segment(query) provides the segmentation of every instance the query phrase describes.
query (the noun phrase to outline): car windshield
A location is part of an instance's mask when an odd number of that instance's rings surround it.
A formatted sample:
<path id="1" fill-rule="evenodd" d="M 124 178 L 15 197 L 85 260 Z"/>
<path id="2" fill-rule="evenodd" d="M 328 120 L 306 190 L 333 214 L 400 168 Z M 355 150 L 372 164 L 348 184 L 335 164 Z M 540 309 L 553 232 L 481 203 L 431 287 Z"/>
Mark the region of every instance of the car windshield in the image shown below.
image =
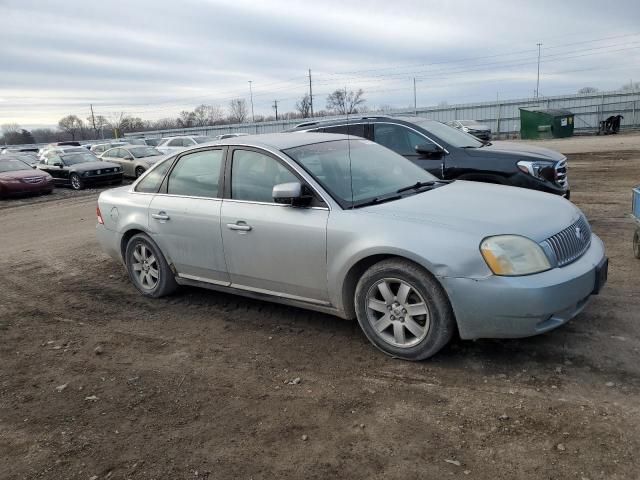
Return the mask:
<path id="1" fill-rule="evenodd" d="M 131 154 L 136 158 L 141 158 L 162 155 L 161 152 L 152 147 L 135 147 L 128 149 Z"/>
<path id="2" fill-rule="evenodd" d="M 197 143 L 199 144 L 213 141 L 216 140 L 212 137 L 202 136 L 198 137 L 193 137 L 193 140 Z"/>
<path id="3" fill-rule="evenodd" d="M 66 148 L 62 151 L 65 153 L 85 152 L 88 150 L 83 147 L 78 147 L 76 148 Z"/>
<path id="4" fill-rule="evenodd" d="M 322 185 L 343 208 L 356 207 L 361 203 L 391 195 L 396 196 L 399 189 L 414 185 L 418 182 L 437 182 L 437 178 L 396 153 L 371 141 L 361 139 L 347 140 L 346 139 L 306 145 L 285 150 L 283 151 L 299 164 Z M 409 191 L 404 194 L 414 193 Z"/>
<path id="5" fill-rule="evenodd" d="M 453 147 L 462 148 L 479 148 L 485 144 L 473 136 L 453 127 L 436 121 L 425 119 L 411 119 L 410 121 L 421 127 L 425 130 L 443 141 Z"/>
<path id="6" fill-rule="evenodd" d="M 0 159 L 0 173 L 16 171 L 25 170 L 29 170 L 32 168 L 20 160 L 16 159 Z"/>
<path id="7" fill-rule="evenodd" d="M 64 164 L 68 166 L 77 164 L 82 163 L 97 161 L 97 157 L 89 153 L 73 153 L 71 154 L 61 155 Z"/>

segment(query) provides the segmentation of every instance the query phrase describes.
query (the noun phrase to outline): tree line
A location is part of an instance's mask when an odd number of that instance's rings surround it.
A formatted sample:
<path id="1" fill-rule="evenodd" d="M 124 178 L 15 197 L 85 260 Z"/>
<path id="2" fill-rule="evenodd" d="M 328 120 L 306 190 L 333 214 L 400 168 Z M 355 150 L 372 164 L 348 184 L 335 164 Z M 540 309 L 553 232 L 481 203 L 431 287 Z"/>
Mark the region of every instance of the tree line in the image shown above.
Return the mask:
<path id="1" fill-rule="evenodd" d="M 273 115 L 255 115 L 252 119 L 246 100 L 242 98 L 232 99 L 225 109 L 219 105 L 200 104 L 192 110 L 182 110 L 177 117 L 168 117 L 155 120 L 148 120 L 122 112 L 110 115 L 91 115 L 84 119 L 76 115 L 67 115 L 59 120 L 56 128 L 40 128 L 29 131 L 14 123 L 2 125 L 0 143 L 7 145 L 17 144 L 46 143 L 68 140 L 90 140 L 120 138 L 124 133 L 236 124 L 252 121 L 261 122 L 301 118 L 320 117 L 332 115 L 365 113 L 367 109 L 363 90 L 349 91 L 345 89 L 337 89 L 326 97 L 325 109 L 312 111 L 311 97 L 307 93 L 296 102 L 294 111 L 278 112 L 276 102 Z"/>

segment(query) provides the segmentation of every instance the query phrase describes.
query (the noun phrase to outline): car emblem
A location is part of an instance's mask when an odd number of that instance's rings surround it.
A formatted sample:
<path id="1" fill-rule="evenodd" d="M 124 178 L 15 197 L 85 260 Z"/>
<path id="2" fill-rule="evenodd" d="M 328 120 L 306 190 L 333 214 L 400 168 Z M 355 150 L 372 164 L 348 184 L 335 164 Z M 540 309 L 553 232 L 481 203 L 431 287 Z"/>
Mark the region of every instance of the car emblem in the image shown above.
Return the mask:
<path id="1" fill-rule="evenodd" d="M 582 240 L 582 232 L 580 227 L 576 227 L 575 229 L 576 237 L 580 240 Z"/>

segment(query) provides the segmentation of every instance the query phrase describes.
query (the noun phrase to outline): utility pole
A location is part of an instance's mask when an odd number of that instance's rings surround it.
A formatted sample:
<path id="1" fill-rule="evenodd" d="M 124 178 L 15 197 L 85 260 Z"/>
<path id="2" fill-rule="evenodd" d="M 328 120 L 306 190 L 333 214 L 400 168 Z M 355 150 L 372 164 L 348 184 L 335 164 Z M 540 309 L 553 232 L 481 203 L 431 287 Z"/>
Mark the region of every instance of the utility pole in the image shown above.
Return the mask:
<path id="1" fill-rule="evenodd" d="M 413 87 L 414 105 L 414 115 L 418 116 L 417 115 L 417 103 L 416 84 L 416 79 L 417 78 L 413 77 Z"/>
<path id="2" fill-rule="evenodd" d="M 254 108 L 253 102 L 252 87 L 252 81 L 248 81 L 249 85 L 250 94 L 251 110 L 252 118 L 252 122 L 255 123 Z"/>
<path id="3" fill-rule="evenodd" d="M 537 99 L 539 96 L 539 87 L 540 71 L 540 67 L 541 47 L 542 43 L 537 43 L 538 51 L 537 72 L 536 96 Z"/>
<path id="4" fill-rule="evenodd" d="M 311 71 L 309 68 L 308 72 L 309 80 L 309 87 L 310 107 L 310 112 L 312 118 L 314 116 L 313 109 L 313 103 L 312 84 L 312 80 Z"/>
<path id="5" fill-rule="evenodd" d="M 93 108 L 92 104 L 90 104 L 91 116 L 92 122 L 92 126 L 96 135 L 97 135 L 95 119 Z"/>
<path id="6" fill-rule="evenodd" d="M 278 118 L 278 101 L 276 100 L 274 100 L 274 104 L 273 107 L 275 110 L 275 119 L 277 122 Z"/>

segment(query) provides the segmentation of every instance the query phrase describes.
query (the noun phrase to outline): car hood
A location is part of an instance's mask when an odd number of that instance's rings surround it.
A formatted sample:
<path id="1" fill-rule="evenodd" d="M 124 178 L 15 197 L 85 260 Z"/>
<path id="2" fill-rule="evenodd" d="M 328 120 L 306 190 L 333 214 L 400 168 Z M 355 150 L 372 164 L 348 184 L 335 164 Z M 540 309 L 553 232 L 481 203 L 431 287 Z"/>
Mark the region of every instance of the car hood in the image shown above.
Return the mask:
<path id="1" fill-rule="evenodd" d="M 555 234 L 569 226 L 577 220 L 581 214 L 580 210 L 567 200 L 559 196 L 521 188 L 460 180 L 434 189 L 393 201 L 360 209 L 363 213 L 377 217 L 391 218 L 406 222 L 441 225 L 455 231 L 477 234 L 479 240 L 491 235 L 512 234 L 525 236 L 539 242 Z"/>
<path id="2" fill-rule="evenodd" d="M 478 125 L 470 125 L 464 126 L 470 130 L 479 131 L 490 131 L 491 129 L 489 126 L 477 124 Z"/>
<path id="3" fill-rule="evenodd" d="M 467 153 L 472 156 L 486 156 L 490 155 L 499 156 L 505 155 L 538 159 L 556 161 L 564 160 L 566 157 L 560 153 L 546 148 L 534 146 L 522 143 L 499 141 L 478 149 L 466 149 Z"/>
<path id="4" fill-rule="evenodd" d="M 117 164 L 105 161 L 95 161 L 91 162 L 80 163 L 75 165 L 70 166 L 69 168 L 76 171 L 84 171 L 102 169 L 110 168 L 119 167 Z"/>
<path id="5" fill-rule="evenodd" d="M 3 179 L 20 179 L 36 177 L 43 177 L 47 178 L 51 176 L 47 173 L 40 170 L 32 169 L 24 170 L 5 172 L 0 172 L 0 181 Z"/>
<path id="6" fill-rule="evenodd" d="M 160 160 L 166 158 L 166 157 L 165 153 L 161 155 L 157 155 L 145 157 L 138 158 L 137 160 L 142 161 L 149 164 L 154 164 L 158 162 Z"/>

